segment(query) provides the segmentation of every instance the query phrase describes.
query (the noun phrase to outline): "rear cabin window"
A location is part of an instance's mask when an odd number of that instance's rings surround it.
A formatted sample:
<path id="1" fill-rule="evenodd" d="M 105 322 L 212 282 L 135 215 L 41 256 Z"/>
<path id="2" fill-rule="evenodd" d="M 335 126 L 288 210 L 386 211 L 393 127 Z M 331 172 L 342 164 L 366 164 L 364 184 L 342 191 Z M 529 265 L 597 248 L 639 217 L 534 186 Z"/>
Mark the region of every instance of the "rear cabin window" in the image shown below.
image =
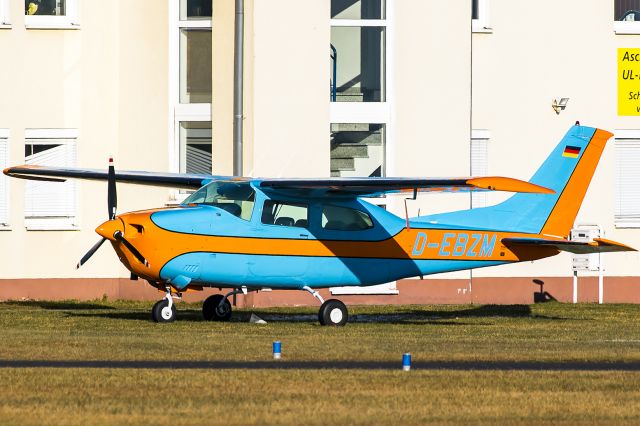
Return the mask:
<path id="1" fill-rule="evenodd" d="M 255 192 L 249 182 L 224 182 L 218 181 L 206 185 L 185 199 L 182 205 L 197 204 L 201 204 L 208 205 L 220 208 L 244 220 L 250 221 L 255 202 Z"/>
<path id="2" fill-rule="evenodd" d="M 271 200 L 266 200 L 264 204 L 261 220 L 263 224 L 283 226 L 307 228 L 308 226 L 308 205 L 303 203 L 287 203 Z"/>
<path id="3" fill-rule="evenodd" d="M 322 214 L 322 229 L 331 230 L 352 231 L 369 229 L 373 227 L 373 222 L 371 218 L 367 213 L 354 209 L 350 208 L 327 205 L 323 207 Z"/>

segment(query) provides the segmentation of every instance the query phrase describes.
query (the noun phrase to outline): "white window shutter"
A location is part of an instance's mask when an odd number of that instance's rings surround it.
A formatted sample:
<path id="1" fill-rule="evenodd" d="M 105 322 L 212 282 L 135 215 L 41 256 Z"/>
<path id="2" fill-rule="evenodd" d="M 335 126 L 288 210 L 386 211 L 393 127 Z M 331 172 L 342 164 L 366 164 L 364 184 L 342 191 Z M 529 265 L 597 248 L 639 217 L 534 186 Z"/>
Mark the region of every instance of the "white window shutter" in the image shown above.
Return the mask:
<path id="1" fill-rule="evenodd" d="M 3 174 L 0 177 L 0 226 L 6 226 L 9 224 L 8 193 L 8 177 Z M 8 138 L 0 138 L 0 168 L 4 169 L 4 168 L 8 167 Z"/>
<path id="2" fill-rule="evenodd" d="M 76 215 L 76 183 L 71 179 L 63 183 L 38 181 L 26 181 L 25 214 L 26 219 L 35 218 L 47 219 L 64 218 L 71 218 L 70 226 Z M 40 165 L 58 167 L 73 167 L 76 163 L 76 148 L 75 139 L 28 139 L 25 144 L 34 146 L 34 151 L 39 151 L 46 144 L 46 149 L 26 157 L 26 164 Z"/>
<path id="3" fill-rule="evenodd" d="M 488 172 L 488 138 L 471 138 L 471 175 L 475 177 L 480 176 L 487 176 Z M 476 208 L 485 207 L 487 204 L 487 192 L 481 192 L 473 193 L 472 191 L 471 198 L 471 204 L 472 208 Z"/>
<path id="4" fill-rule="evenodd" d="M 640 227 L 640 139 L 616 139 L 615 143 L 616 151 L 615 202 L 615 223 L 619 226 Z"/>

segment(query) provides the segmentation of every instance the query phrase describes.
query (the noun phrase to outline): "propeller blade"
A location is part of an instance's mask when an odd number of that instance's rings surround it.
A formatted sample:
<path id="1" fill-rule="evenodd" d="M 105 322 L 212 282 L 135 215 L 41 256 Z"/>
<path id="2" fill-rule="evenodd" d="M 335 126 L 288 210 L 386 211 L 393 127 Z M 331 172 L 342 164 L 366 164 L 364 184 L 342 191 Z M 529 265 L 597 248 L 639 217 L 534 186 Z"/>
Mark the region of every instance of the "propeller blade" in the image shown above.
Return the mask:
<path id="1" fill-rule="evenodd" d="M 116 179 L 115 174 L 115 170 L 112 157 L 109 158 L 108 177 L 108 211 L 109 219 L 113 220 L 116 216 L 117 202 Z"/>
<path id="2" fill-rule="evenodd" d="M 106 240 L 106 238 L 103 238 L 97 242 L 95 245 L 91 247 L 89 251 L 83 256 L 79 262 L 76 267 L 76 269 L 79 269 L 82 265 L 88 261 L 91 256 L 95 253 Z"/>
<path id="3" fill-rule="evenodd" d="M 123 243 L 139 262 L 143 264 L 148 268 L 151 267 L 149 263 L 139 251 L 128 241 L 124 237 L 121 231 L 116 231 L 114 234 L 114 238 L 119 241 Z"/>

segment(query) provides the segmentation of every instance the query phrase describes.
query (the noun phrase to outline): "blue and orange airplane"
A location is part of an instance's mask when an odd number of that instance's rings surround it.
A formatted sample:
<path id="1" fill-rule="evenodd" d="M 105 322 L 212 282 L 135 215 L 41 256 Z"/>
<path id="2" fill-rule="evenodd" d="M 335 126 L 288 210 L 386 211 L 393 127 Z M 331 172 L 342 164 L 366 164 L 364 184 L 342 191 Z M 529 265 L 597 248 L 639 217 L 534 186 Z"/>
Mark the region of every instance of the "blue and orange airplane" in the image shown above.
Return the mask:
<path id="1" fill-rule="evenodd" d="M 103 238 L 79 261 L 78 268 L 106 241 L 110 241 L 120 260 L 131 272 L 133 278 L 141 277 L 167 295 L 152 308 L 152 318 L 158 322 L 171 322 L 177 317 L 173 299 L 186 291 L 210 287 L 229 288 L 229 293 L 210 296 L 203 304 L 203 317 L 208 320 L 230 320 L 231 314 L 230 295 L 269 288 L 306 290 L 320 300 L 319 322 L 323 325 L 344 325 L 349 317 L 346 306 L 336 298 L 325 301 L 315 289 L 337 286 L 368 286 L 410 277 L 540 259 L 566 251 L 577 253 L 632 251 L 631 247 L 604 239 L 583 243 L 567 239 L 606 143 L 613 134 L 603 130 L 577 125 L 571 128 L 529 182 L 503 177 L 450 178 L 378 178 L 278 179 L 240 178 L 208 175 L 115 171 L 111 162 L 108 171 L 91 169 L 20 166 L 3 170 L 6 175 L 20 178 L 58 181 L 73 178 L 107 181 L 109 219 L 95 230 Z M 510 191 L 516 194 L 496 206 L 423 216 L 402 218 L 361 199 L 392 193 L 416 194 L 422 192 L 483 191 L 489 190 Z M 140 211 L 116 215 L 116 182 L 175 187 L 196 190 L 178 207 Z"/>

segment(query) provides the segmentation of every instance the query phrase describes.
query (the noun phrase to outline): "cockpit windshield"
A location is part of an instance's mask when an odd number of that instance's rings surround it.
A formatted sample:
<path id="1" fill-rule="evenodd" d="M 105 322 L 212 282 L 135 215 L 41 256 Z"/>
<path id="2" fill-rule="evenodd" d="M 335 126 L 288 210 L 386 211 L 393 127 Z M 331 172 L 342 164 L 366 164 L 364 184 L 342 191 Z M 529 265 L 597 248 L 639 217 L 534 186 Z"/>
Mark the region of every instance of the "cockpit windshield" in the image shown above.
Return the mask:
<path id="1" fill-rule="evenodd" d="M 240 218 L 249 221 L 251 217 L 255 202 L 255 192 L 249 182 L 221 181 L 215 181 L 206 185 L 185 199 L 182 205 L 199 204 L 209 205 L 220 208 Z"/>

